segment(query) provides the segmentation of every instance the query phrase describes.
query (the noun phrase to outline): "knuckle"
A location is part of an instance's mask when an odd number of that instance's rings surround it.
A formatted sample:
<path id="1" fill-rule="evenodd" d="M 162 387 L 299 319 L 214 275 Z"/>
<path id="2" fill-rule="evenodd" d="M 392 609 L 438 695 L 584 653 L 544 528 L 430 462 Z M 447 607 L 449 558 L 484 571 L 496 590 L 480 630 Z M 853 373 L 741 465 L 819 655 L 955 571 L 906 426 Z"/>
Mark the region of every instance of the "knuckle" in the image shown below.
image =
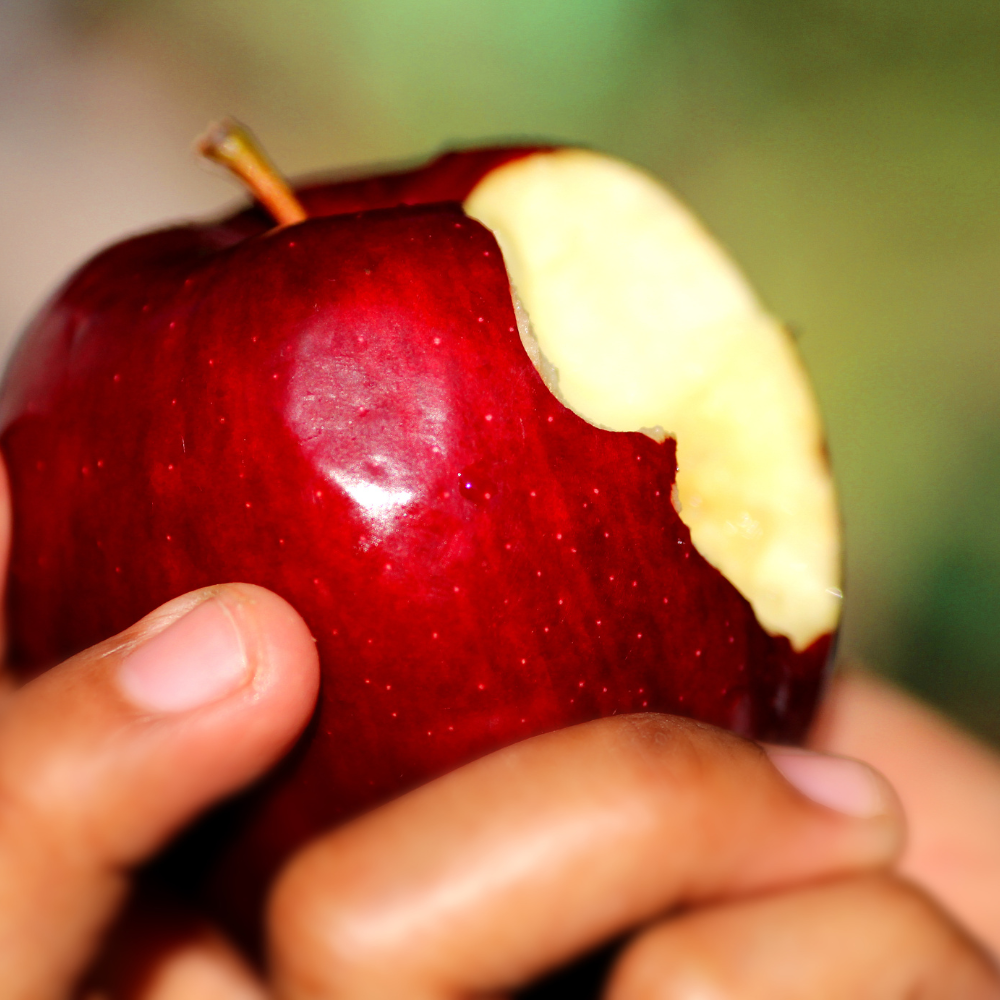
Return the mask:
<path id="1" fill-rule="evenodd" d="M 365 964 L 371 960 L 370 950 L 357 927 L 363 901 L 358 899 L 358 887 L 352 884 L 350 858 L 338 852 L 334 835 L 309 845 L 290 860 L 279 874 L 271 890 L 267 904 L 266 917 L 269 939 L 281 965 L 294 963 L 300 976 L 304 970 L 310 974 L 321 968 L 325 979 L 346 965 Z"/>
<path id="2" fill-rule="evenodd" d="M 733 734 L 694 720 L 675 716 L 649 713 L 619 717 L 602 721 L 609 731 L 608 735 L 616 750 L 631 760 L 640 770 L 653 770 L 661 774 L 665 769 L 677 779 L 700 780 L 709 771 L 724 763 L 730 764 L 736 759 L 756 759 L 762 752 L 755 745 Z"/>
<path id="3" fill-rule="evenodd" d="M 892 922 L 884 925 L 898 928 L 909 937 L 918 934 L 929 940 L 940 938 L 940 928 L 942 924 L 942 914 L 938 907 L 925 893 L 909 882 L 885 873 L 877 873 L 866 876 L 860 876 L 855 883 L 860 896 L 857 905 L 871 908 L 873 912 L 891 914 Z"/>
<path id="4" fill-rule="evenodd" d="M 296 940 L 300 932 L 300 927 L 307 932 L 315 932 L 317 922 L 314 918 L 315 911 L 320 908 L 321 898 L 317 891 L 316 846 L 310 846 L 297 853 L 280 871 L 269 891 L 266 918 L 272 939 L 280 945 L 286 936 Z"/>
<path id="5" fill-rule="evenodd" d="M 606 994 L 607 1000 L 670 1000 L 695 996 L 726 997 L 723 983 L 714 975 L 711 957 L 706 955 L 697 935 L 689 933 L 683 924 L 668 923 L 658 925 L 638 935 L 619 956 L 612 971 Z"/>
<path id="6" fill-rule="evenodd" d="M 765 779 L 770 773 L 763 750 L 759 746 L 736 735 L 696 721 L 676 716 L 646 714 L 625 717 L 613 733 L 614 747 L 626 780 L 650 800 L 672 809 L 683 803 L 708 823 L 720 811 L 717 807 L 718 802 L 742 802 L 749 822 L 750 814 L 762 809 L 774 790 Z"/>

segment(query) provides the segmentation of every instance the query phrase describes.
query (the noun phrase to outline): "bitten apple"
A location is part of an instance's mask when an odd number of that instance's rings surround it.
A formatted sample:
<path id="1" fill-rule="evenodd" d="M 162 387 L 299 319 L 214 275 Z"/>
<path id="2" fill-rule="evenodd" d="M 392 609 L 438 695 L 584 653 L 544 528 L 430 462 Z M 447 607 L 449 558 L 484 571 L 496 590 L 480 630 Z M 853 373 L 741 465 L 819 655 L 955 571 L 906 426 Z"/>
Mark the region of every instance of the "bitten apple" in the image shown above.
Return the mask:
<path id="1" fill-rule="evenodd" d="M 279 227 L 257 208 L 219 222 L 171 228 L 120 243 L 85 264 L 34 321 L 13 358 L 0 399 L 0 442 L 11 474 L 15 524 L 10 590 L 12 654 L 27 674 L 123 628 L 167 598 L 205 584 L 238 579 L 270 587 L 301 611 L 319 644 L 324 683 L 315 722 L 283 770 L 252 798 L 213 881 L 235 921 L 251 913 L 260 888 L 281 858 L 317 830 L 470 759 L 533 734 L 601 716 L 647 710 L 686 714 L 769 741 L 796 741 L 804 734 L 821 686 L 840 607 L 838 519 L 815 402 L 793 344 L 717 245 L 668 191 L 631 165 L 584 150 L 520 148 L 454 152 L 412 172 L 301 188 Z"/>

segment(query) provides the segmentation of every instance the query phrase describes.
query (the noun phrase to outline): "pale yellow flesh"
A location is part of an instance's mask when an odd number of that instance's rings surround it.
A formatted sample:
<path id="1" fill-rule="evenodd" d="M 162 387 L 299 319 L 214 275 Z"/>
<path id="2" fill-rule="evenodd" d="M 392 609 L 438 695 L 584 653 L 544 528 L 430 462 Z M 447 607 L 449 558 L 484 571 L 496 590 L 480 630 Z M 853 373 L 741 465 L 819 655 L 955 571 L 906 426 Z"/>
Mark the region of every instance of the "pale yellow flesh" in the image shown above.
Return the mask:
<path id="1" fill-rule="evenodd" d="M 839 518 L 817 409 L 806 373 L 784 328 L 762 309 L 744 277 L 683 205 L 651 177 L 620 161 L 580 149 L 535 154 L 494 170 L 479 183 L 464 204 L 465 212 L 495 232 L 510 276 L 526 348 L 551 389 L 567 406 L 592 424 L 615 431 L 637 431 L 677 438 L 679 511 L 699 552 L 746 597 L 765 630 L 788 637 L 797 650 L 836 628 L 841 608 Z"/>

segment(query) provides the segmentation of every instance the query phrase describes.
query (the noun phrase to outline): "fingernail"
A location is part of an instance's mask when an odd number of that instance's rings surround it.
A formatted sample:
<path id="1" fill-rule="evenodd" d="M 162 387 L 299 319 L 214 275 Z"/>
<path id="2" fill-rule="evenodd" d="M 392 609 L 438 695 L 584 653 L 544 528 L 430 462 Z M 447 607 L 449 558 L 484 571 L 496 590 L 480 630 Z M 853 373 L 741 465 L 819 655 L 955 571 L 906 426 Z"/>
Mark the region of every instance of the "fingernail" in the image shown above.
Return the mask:
<path id="1" fill-rule="evenodd" d="M 123 694 L 139 709 L 161 713 L 174 713 L 186 711 L 217 701 L 241 687 L 248 679 L 249 667 L 241 636 L 230 613 L 217 598 L 209 598 L 130 653 L 119 668 L 118 682 Z"/>
<path id="2" fill-rule="evenodd" d="M 770 759 L 779 772 L 802 794 L 819 804 L 856 818 L 873 818 L 888 812 L 889 804 L 881 781 L 870 768 L 858 761 L 780 747 L 765 747 Z"/>

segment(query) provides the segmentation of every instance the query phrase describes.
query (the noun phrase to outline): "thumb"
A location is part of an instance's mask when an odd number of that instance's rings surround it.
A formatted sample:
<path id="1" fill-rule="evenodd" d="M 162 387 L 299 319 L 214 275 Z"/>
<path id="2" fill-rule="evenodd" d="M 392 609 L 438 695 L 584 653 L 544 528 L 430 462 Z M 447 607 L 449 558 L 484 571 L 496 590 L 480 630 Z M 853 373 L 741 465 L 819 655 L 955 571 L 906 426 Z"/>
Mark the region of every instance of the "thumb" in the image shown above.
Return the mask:
<path id="1" fill-rule="evenodd" d="M 298 735 L 311 711 L 318 685 L 318 662 L 314 644 L 302 620 L 286 602 L 259 587 L 233 584 L 197 591 L 168 603 L 125 632 L 45 673 L 9 697 L 0 716 L 0 979 L 5 997 L 63 997 L 94 953 L 127 888 L 127 869 L 150 857 L 180 827 L 215 800 L 238 789 L 270 766 Z"/>

